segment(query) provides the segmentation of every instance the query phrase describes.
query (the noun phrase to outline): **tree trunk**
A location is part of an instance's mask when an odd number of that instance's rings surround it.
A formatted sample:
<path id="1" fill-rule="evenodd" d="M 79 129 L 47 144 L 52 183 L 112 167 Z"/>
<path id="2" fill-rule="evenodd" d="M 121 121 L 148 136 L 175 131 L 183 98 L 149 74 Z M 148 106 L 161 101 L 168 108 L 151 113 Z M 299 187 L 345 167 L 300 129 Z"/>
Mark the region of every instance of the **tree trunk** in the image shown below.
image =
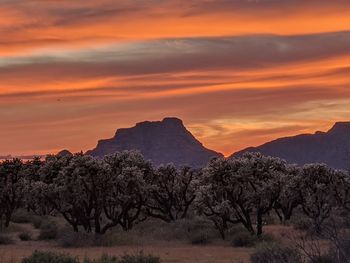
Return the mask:
<path id="1" fill-rule="evenodd" d="M 9 227 L 10 222 L 11 218 L 11 216 L 9 213 L 7 216 L 6 214 L 5 221 L 5 226 L 6 228 Z"/>
<path id="2" fill-rule="evenodd" d="M 262 235 L 263 231 L 262 232 L 263 224 L 263 220 L 261 211 L 258 211 L 257 214 L 257 236 L 260 237 Z"/>
<path id="3" fill-rule="evenodd" d="M 101 233 L 101 229 L 99 217 L 98 215 L 95 215 L 94 220 L 95 228 L 95 232 L 96 234 L 100 234 Z"/>

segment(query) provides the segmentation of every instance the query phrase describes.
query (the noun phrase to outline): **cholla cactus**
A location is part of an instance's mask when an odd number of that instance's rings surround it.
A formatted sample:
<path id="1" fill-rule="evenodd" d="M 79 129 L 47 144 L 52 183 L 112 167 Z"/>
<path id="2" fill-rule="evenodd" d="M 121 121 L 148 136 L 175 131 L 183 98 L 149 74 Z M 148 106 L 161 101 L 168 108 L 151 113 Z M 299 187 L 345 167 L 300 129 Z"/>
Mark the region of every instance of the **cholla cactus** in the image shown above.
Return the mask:
<path id="1" fill-rule="evenodd" d="M 300 205 L 302 201 L 300 195 L 298 194 L 301 187 L 301 168 L 294 165 L 288 165 L 286 173 L 281 175 L 281 180 L 283 183 L 280 193 L 279 197 L 274 205 L 274 209 L 280 220 L 283 223 L 291 219 L 292 214 L 295 208 L 296 208 Z"/>
<path id="2" fill-rule="evenodd" d="M 202 179 L 198 197 L 196 202 L 200 212 L 211 218 L 219 229 L 222 235 L 228 223 L 241 223 L 250 233 L 260 235 L 262 234 L 263 222 L 263 216 L 272 210 L 280 195 L 283 183 L 281 179 L 286 172 L 287 168 L 286 163 L 278 158 L 266 157 L 257 153 L 248 153 L 241 158 L 223 159 L 215 159 L 210 162 L 204 171 L 204 175 Z"/>
<path id="3" fill-rule="evenodd" d="M 12 216 L 15 210 L 19 208 L 23 200 L 24 195 L 23 191 L 24 185 L 24 174 L 23 176 L 24 165 L 22 161 L 18 159 L 11 160 L 7 160 L 1 163 L 0 164 L 0 223 L 2 223 L 2 219 L 5 218 L 5 227 L 8 227 Z"/>
<path id="4" fill-rule="evenodd" d="M 330 217 L 332 211 L 335 207 L 337 203 L 335 193 L 334 182 L 337 177 L 336 171 L 332 169 L 323 164 L 309 164 L 311 165 L 306 165 L 301 169 L 300 180 L 300 186 L 298 191 L 301 201 L 301 205 L 304 212 L 313 222 L 316 229 L 320 229 L 322 224 L 326 219 Z"/>
<path id="5" fill-rule="evenodd" d="M 149 182 L 152 176 L 152 166 L 150 162 L 145 160 L 139 152 L 133 151 L 125 151 L 109 156 L 105 157 L 105 162 L 107 166 L 107 178 L 104 190 L 103 210 L 106 217 L 109 221 L 102 229 L 102 233 L 104 233 L 110 228 L 119 225 L 125 230 L 129 230 L 136 224 L 145 219 L 144 209 L 149 195 Z"/>
<path id="6" fill-rule="evenodd" d="M 349 172 L 341 171 L 335 171 L 335 175 L 333 179 L 333 187 L 336 200 L 338 205 L 340 206 L 349 212 L 350 212 L 350 176 Z"/>
<path id="7" fill-rule="evenodd" d="M 166 222 L 169 222 L 185 218 L 196 196 L 196 182 L 199 172 L 194 170 L 189 167 L 176 168 L 174 165 L 170 164 L 165 166 L 160 166 L 154 173 L 150 187 L 150 197 L 147 203 L 147 214 L 152 217 L 160 219 Z"/>

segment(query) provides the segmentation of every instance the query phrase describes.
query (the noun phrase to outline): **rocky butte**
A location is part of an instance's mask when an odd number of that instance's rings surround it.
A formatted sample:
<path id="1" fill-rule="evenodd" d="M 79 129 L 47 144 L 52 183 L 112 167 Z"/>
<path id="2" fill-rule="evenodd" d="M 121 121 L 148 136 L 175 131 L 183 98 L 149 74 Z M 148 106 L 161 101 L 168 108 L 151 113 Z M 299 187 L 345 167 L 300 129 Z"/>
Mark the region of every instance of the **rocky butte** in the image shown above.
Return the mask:
<path id="1" fill-rule="evenodd" d="M 181 120 L 177 118 L 165 118 L 161 121 L 148 121 L 137 123 L 135 127 L 118 129 L 113 138 L 100 140 L 95 149 L 87 152 L 87 154 L 97 157 L 102 157 L 106 155 L 125 150 L 138 150 L 144 155 L 145 159 L 151 160 L 156 165 L 172 163 L 178 166 L 185 165 L 190 165 L 194 167 L 204 167 L 210 159 L 214 157 L 222 157 L 222 154 L 206 148 L 188 131 Z"/>

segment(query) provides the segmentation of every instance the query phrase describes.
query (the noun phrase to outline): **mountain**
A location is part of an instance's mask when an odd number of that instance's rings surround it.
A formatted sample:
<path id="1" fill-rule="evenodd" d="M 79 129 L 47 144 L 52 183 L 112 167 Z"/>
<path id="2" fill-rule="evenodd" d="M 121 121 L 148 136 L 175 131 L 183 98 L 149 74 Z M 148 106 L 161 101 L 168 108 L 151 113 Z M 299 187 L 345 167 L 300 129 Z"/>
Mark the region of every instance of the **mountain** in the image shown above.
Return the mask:
<path id="1" fill-rule="evenodd" d="M 190 165 L 196 167 L 204 167 L 212 157 L 222 157 L 223 155 L 214 151 L 205 148 L 184 126 L 182 120 L 175 118 L 165 118 L 161 121 L 156 121 L 152 122 L 148 121 L 142 122 L 131 128 L 118 129 L 113 138 L 99 141 L 96 148 L 86 153 L 93 156 L 100 157 L 120 151 L 127 150 L 138 150 L 144 155 L 145 159 L 151 160 L 156 165 L 172 163 L 176 165 Z"/>
<path id="2" fill-rule="evenodd" d="M 350 122 L 338 122 L 327 132 L 321 132 L 319 131 L 314 134 L 304 134 L 291 137 L 282 138 L 269 142 L 257 147 L 251 147 L 233 154 L 232 156 L 240 156 L 246 152 L 260 152 L 265 155 L 273 156 L 282 158 L 291 163 L 301 164 L 312 163 L 324 163 L 334 168 L 341 169 L 350 169 Z"/>

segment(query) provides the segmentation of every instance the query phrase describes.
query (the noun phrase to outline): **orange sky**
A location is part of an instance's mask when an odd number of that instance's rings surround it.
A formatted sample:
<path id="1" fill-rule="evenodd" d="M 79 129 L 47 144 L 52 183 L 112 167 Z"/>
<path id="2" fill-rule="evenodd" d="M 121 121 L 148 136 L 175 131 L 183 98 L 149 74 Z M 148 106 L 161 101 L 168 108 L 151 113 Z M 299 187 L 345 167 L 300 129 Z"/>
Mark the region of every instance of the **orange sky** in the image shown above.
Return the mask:
<path id="1" fill-rule="evenodd" d="M 53 153 L 65 148 L 75 151 L 93 149 L 98 139 L 112 137 L 117 128 L 133 126 L 135 122 L 146 120 L 159 120 L 166 116 L 175 116 L 183 119 L 187 127 L 208 147 L 228 155 L 245 147 L 257 145 L 278 137 L 329 129 L 335 121 L 350 121 L 350 0 L 189 0 L 185 1 L 167 0 L 74 0 L 2 0 L 0 7 L 0 155 L 13 154 Z"/>

